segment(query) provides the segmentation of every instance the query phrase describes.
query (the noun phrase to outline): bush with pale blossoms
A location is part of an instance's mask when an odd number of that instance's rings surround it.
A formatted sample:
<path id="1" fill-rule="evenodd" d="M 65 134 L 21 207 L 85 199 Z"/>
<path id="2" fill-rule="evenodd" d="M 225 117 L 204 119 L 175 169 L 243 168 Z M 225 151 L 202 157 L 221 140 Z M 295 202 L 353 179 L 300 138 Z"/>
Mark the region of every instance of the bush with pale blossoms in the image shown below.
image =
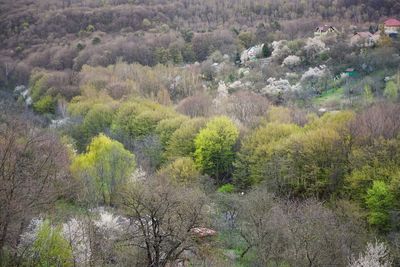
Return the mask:
<path id="1" fill-rule="evenodd" d="M 375 244 L 371 243 L 368 243 L 367 246 L 366 250 L 364 253 L 360 254 L 358 259 L 352 259 L 349 267 L 387 267 L 392 266 L 391 263 L 389 256 L 389 251 L 385 244 L 376 242 Z"/>
<path id="2" fill-rule="evenodd" d="M 43 219 L 39 217 L 40 218 L 35 218 L 31 220 L 28 226 L 25 231 L 24 231 L 20 237 L 20 241 L 19 248 L 22 252 L 31 246 L 32 246 L 36 239 L 37 235 L 37 234 L 43 223 Z"/>
<path id="3" fill-rule="evenodd" d="M 321 66 L 313 68 L 310 67 L 302 76 L 300 80 L 300 84 L 303 90 L 304 91 L 313 93 L 320 92 L 325 89 L 327 80 L 329 76 L 329 72 L 324 64 Z"/>
<path id="4" fill-rule="evenodd" d="M 283 93 L 297 90 L 297 88 L 296 86 L 292 86 L 289 81 L 285 79 L 281 79 L 277 80 L 274 78 L 270 78 L 266 81 L 268 82 L 267 86 L 266 86 L 261 90 L 264 95 L 276 95 L 280 93 Z"/>
<path id="5" fill-rule="evenodd" d="M 282 66 L 290 67 L 294 67 L 300 65 L 301 61 L 300 57 L 299 57 L 295 55 L 291 55 L 287 57 L 283 60 Z"/>
<path id="6" fill-rule="evenodd" d="M 327 70 L 325 65 L 321 65 L 321 66 L 313 68 L 311 67 L 303 74 L 301 78 L 301 82 L 304 82 L 311 79 L 317 79 L 323 77 L 327 74 Z"/>
<path id="7" fill-rule="evenodd" d="M 90 261 L 91 254 L 92 254 L 91 250 L 89 233 L 88 222 L 74 218 L 72 218 L 67 222 L 63 224 L 62 232 L 65 239 L 69 241 L 71 246 L 74 259 L 76 263 L 86 263 Z"/>
<path id="8" fill-rule="evenodd" d="M 308 38 L 304 47 L 304 49 L 306 52 L 307 56 L 309 59 L 313 59 L 319 54 L 328 50 L 330 49 L 328 48 L 327 48 L 325 44 L 320 38 L 316 37 L 312 38 Z"/>
<path id="9" fill-rule="evenodd" d="M 274 41 L 272 44 L 273 50 L 271 56 L 271 58 L 275 61 L 279 62 L 283 60 L 285 58 L 290 55 L 291 51 L 289 47 L 287 46 L 287 42 L 286 40 L 283 40 L 279 41 Z"/>

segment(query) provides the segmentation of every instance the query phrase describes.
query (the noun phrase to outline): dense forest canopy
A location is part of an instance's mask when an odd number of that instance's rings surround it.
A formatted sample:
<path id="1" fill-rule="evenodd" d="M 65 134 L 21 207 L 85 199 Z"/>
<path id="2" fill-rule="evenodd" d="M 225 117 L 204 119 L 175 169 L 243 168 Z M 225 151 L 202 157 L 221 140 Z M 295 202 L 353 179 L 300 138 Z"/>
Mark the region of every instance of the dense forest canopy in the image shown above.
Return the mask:
<path id="1" fill-rule="evenodd" d="M 310 266 L 388 267 L 400 265 L 400 3 L 392 0 L 286 0 L 35 0 L 0 1 L 0 266 Z"/>

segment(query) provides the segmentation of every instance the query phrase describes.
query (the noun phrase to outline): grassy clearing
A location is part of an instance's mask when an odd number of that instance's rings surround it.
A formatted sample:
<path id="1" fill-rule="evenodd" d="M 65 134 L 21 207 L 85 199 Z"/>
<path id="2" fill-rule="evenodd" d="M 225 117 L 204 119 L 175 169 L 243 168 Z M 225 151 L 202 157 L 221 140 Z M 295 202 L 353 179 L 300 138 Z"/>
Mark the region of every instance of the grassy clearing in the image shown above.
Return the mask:
<path id="1" fill-rule="evenodd" d="M 329 102 L 337 101 L 339 102 L 343 97 L 344 93 L 344 89 L 342 88 L 333 88 L 324 92 L 319 96 L 313 99 L 314 104 L 320 105 Z"/>

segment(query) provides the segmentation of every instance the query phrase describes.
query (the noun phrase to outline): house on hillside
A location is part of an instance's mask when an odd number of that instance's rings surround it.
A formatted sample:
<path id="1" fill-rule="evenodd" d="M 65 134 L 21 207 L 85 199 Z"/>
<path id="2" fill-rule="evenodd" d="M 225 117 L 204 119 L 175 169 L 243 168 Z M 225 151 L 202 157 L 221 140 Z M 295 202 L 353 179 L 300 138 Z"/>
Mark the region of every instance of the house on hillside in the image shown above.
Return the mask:
<path id="1" fill-rule="evenodd" d="M 391 37 L 397 37 L 400 32 L 400 21 L 396 19 L 392 18 L 387 20 L 384 23 L 384 29 L 385 33 Z"/>
<path id="2" fill-rule="evenodd" d="M 262 52 L 264 44 L 260 44 L 262 45 L 257 45 L 250 48 L 242 52 L 241 56 L 240 58 L 242 63 L 245 63 L 251 61 L 255 61 L 257 58 L 262 57 Z"/>
<path id="3" fill-rule="evenodd" d="M 323 36 L 329 34 L 329 33 L 338 34 L 339 32 L 335 27 L 328 25 L 323 25 L 325 26 L 320 26 L 315 29 L 314 36 Z"/>
<path id="4" fill-rule="evenodd" d="M 375 45 L 376 45 L 379 40 L 380 36 L 379 32 L 377 32 L 374 34 L 373 34 L 370 32 L 355 32 L 353 36 L 352 36 L 350 40 L 350 44 L 353 46 L 362 47 L 371 47 Z"/>

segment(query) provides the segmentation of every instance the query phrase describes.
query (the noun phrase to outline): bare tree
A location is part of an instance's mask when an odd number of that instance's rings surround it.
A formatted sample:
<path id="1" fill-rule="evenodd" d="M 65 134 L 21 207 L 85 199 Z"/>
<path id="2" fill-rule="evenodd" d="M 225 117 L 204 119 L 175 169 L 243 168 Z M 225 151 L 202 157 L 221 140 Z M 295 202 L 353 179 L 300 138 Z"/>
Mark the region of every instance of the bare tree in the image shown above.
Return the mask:
<path id="1" fill-rule="evenodd" d="M 255 126 L 259 121 L 262 117 L 266 115 L 269 105 L 268 100 L 265 98 L 254 93 L 247 91 L 239 91 L 231 96 L 228 100 L 226 107 L 226 111 L 230 116 L 239 121 L 247 126 Z"/>
<path id="2" fill-rule="evenodd" d="M 284 262 L 294 266 L 345 266 L 353 251 L 358 251 L 361 246 L 360 237 L 356 234 L 358 229 L 353 225 L 351 220 L 346 218 L 340 218 L 332 211 L 316 200 L 311 199 L 303 201 L 288 200 L 284 201 L 276 198 L 261 187 L 249 193 L 240 200 L 239 223 L 240 232 L 248 247 L 243 251 L 242 256 L 252 249 L 257 255 L 256 266 L 263 266 L 274 264 L 278 265 Z"/>
<path id="3" fill-rule="evenodd" d="M 165 266 L 169 263 L 176 261 L 185 251 L 193 250 L 196 244 L 195 242 L 196 236 L 194 232 L 204 223 L 205 196 L 197 190 L 186 188 L 178 188 L 166 182 L 163 178 L 158 177 L 142 182 L 137 182 L 122 195 L 122 203 L 125 210 L 126 216 L 130 218 L 132 225 L 132 230 L 128 236 L 126 241 L 128 245 L 139 248 L 144 251 L 147 257 L 147 262 L 142 264 L 153 267 Z"/>
<path id="4" fill-rule="evenodd" d="M 400 122 L 398 119 L 400 112 L 400 105 L 392 103 L 379 103 L 375 105 L 370 107 L 359 114 L 350 126 L 352 133 L 356 138 L 357 141 L 364 143 L 371 144 L 373 140 L 377 138 L 382 137 L 386 139 L 391 139 L 396 137 L 400 132 Z"/>
<path id="5" fill-rule="evenodd" d="M 55 135 L 36 128 L 16 117 L 0 118 L 0 154 L 0 254 L 6 245 L 8 249 L 14 249 L 18 244 L 21 232 L 29 221 L 30 217 L 45 211 L 58 198 L 68 193 L 69 177 L 67 168 L 68 164 L 68 156 L 66 150 Z"/>
<path id="6" fill-rule="evenodd" d="M 177 111 L 183 114 L 187 115 L 191 117 L 197 117 L 206 116 L 210 114 L 212 106 L 212 100 L 208 95 L 204 94 L 197 94 L 199 95 L 191 96 L 186 98 L 181 101 L 180 102 L 177 107 Z"/>

